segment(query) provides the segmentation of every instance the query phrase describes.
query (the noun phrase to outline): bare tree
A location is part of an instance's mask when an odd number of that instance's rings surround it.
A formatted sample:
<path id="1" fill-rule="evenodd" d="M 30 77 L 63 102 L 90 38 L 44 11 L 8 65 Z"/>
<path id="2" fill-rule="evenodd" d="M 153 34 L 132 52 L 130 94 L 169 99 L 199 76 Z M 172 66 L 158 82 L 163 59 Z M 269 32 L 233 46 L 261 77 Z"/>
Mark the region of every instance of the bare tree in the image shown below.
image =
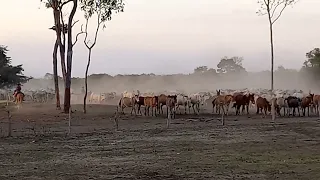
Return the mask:
<path id="1" fill-rule="evenodd" d="M 88 59 L 86 67 L 85 76 L 85 92 L 84 97 L 83 112 L 86 113 L 86 103 L 88 88 L 88 84 L 87 80 L 89 68 L 90 67 L 92 50 L 93 48 L 96 44 L 98 36 L 99 31 L 102 25 L 104 29 L 105 27 L 105 22 L 111 20 L 112 13 L 115 12 L 123 12 L 124 6 L 123 0 L 104 1 L 96 0 L 98 1 L 86 0 L 80 0 L 81 6 L 81 8 L 84 12 L 85 19 L 86 19 L 85 27 L 84 31 L 81 26 L 81 32 L 85 33 L 84 43 L 86 47 L 88 50 Z M 89 19 L 94 15 L 98 16 L 97 17 L 97 25 L 95 30 L 94 39 L 92 43 L 88 40 L 88 29 Z"/>
<path id="2" fill-rule="evenodd" d="M 267 15 L 269 24 L 270 40 L 271 60 L 271 92 L 273 96 L 274 84 L 274 52 L 273 33 L 273 27 L 274 23 L 278 21 L 286 7 L 290 6 L 296 3 L 299 0 L 258 0 L 258 4 L 260 5 L 260 8 L 257 13 L 259 16 Z M 272 121 L 276 120 L 275 119 L 275 111 L 274 102 L 272 99 Z"/>

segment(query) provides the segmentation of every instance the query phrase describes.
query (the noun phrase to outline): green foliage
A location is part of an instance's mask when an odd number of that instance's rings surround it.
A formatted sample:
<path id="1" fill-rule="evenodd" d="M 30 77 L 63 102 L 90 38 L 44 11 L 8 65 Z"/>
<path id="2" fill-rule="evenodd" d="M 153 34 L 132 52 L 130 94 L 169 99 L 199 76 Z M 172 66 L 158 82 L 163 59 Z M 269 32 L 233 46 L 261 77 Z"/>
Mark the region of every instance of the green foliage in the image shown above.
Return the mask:
<path id="1" fill-rule="evenodd" d="M 314 49 L 307 53 L 306 54 L 307 59 L 303 64 L 303 68 L 302 66 L 301 72 L 306 74 L 310 76 L 314 79 L 319 80 L 320 78 L 320 48 L 314 48 Z"/>
<path id="2" fill-rule="evenodd" d="M 194 70 L 194 74 L 198 74 L 199 76 L 199 74 L 204 75 L 202 74 L 212 75 L 216 74 L 216 70 L 212 68 L 208 68 L 208 66 L 198 66 L 200 67 L 196 67 Z"/>
<path id="3" fill-rule="evenodd" d="M 85 19 L 89 19 L 93 15 L 95 14 L 99 16 L 99 22 L 102 23 L 111 20 L 113 12 L 114 13 L 123 12 L 124 8 L 124 4 L 123 0 L 80 0 L 80 7 L 81 9 L 84 13 Z"/>
<path id="4" fill-rule="evenodd" d="M 319 67 L 320 67 L 320 48 L 314 48 L 314 49 L 307 53 L 306 54 L 307 60 L 303 63 L 304 67 L 308 68 Z"/>
<path id="5" fill-rule="evenodd" d="M 0 88 L 9 87 L 10 87 L 17 84 L 18 83 L 22 83 L 27 82 L 30 78 L 23 75 L 23 70 L 22 65 L 12 66 L 11 63 L 11 58 L 7 56 L 7 54 L 8 50 L 6 46 L 1 46 L 0 44 Z"/>
<path id="6" fill-rule="evenodd" d="M 242 65 L 243 58 L 241 57 L 231 57 L 233 58 L 223 57 L 219 63 L 218 62 L 217 68 L 218 66 L 217 72 L 220 73 L 236 74 L 246 72 L 245 68 Z"/>

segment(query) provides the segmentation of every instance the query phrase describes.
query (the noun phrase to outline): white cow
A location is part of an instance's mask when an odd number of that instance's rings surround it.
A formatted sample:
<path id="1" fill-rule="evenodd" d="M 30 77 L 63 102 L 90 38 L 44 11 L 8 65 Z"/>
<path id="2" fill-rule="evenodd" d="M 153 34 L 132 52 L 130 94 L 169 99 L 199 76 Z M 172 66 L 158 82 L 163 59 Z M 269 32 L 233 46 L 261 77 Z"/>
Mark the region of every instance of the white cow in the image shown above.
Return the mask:
<path id="1" fill-rule="evenodd" d="M 189 109 L 189 113 L 190 113 L 190 109 L 191 103 L 190 99 L 188 98 L 189 97 L 181 94 L 178 94 L 177 97 L 176 110 L 179 110 L 180 114 L 181 114 L 180 106 L 184 106 L 185 112 L 186 115 L 187 113 L 187 108 Z"/>
<path id="2" fill-rule="evenodd" d="M 122 97 L 125 97 L 132 98 L 136 96 L 140 96 L 140 92 L 138 89 L 137 92 L 133 91 L 131 92 L 125 91 L 122 93 Z"/>
<path id="3" fill-rule="evenodd" d="M 195 114 L 199 114 L 200 112 L 200 104 L 202 107 L 205 103 L 205 99 L 204 96 L 197 93 L 195 94 L 193 94 L 189 96 L 192 107 Z M 196 112 L 194 107 L 196 106 L 196 108 L 197 112 Z"/>

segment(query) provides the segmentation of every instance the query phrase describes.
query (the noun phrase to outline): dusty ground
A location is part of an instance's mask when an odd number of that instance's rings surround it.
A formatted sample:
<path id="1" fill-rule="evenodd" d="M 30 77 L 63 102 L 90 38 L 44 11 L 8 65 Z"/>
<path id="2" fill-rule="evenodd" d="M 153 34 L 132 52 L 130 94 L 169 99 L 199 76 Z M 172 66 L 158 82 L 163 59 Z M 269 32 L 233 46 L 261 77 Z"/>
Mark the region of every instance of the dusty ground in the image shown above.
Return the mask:
<path id="1" fill-rule="evenodd" d="M 250 118 L 243 116 L 239 117 L 231 116 L 226 120 L 226 125 L 222 127 L 217 115 L 205 114 L 200 116 L 190 115 L 178 115 L 177 119 L 172 121 L 171 129 L 166 129 L 166 120 L 162 117 L 132 117 L 127 115 L 119 122 L 120 131 L 115 133 L 114 122 L 110 118 L 115 110 L 115 106 L 97 105 L 89 105 L 88 114 L 83 115 L 80 104 L 72 106 L 76 111 L 72 115 L 72 123 L 71 136 L 67 136 L 68 128 L 67 116 L 56 111 L 53 105 L 26 104 L 18 111 L 12 112 L 12 118 L 13 138 L 2 137 L 8 134 L 7 113 L 3 109 L 0 114 L 1 127 L 0 152 L 0 179 L 71 179 L 77 180 L 88 179 L 144 179 L 157 180 L 170 179 L 174 180 L 185 179 L 249 179 L 258 180 L 283 179 L 296 180 L 300 179 L 313 180 L 320 180 L 320 127 L 316 117 L 278 118 L 276 124 L 270 124 L 270 118 L 264 119 L 255 115 Z"/>

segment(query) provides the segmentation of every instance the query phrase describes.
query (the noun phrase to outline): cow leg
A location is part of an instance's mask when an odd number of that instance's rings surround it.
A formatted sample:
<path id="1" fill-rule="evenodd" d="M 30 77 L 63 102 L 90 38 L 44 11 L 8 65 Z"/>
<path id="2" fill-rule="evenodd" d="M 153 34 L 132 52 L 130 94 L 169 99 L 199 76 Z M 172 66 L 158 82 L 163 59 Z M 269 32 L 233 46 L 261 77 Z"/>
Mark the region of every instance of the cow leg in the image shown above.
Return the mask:
<path id="1" fill-rule="evenodd" d="M 242 110 L 241 114 L 243 115 L 243 113 L 245 109 L 245 105 L 242 105 Z"/>
<path id="2" fill-rule="evenodd" d="M 240 109 L 241 105 L 237 105 L 236 108 L 236 115 L 239 115 L 240 113 Z"/>
<path id="3" fill-rule="evenodd" d="M 308 111 L 308 118 L 310 115 L 309 110 L 310 112 L 310 107 L 309 106 L 307 107 Z"/>
<path id="4" fill-rule="evenodd" d="M 267 114 L 267 110 L 266 107 L 263 107 L 263 112 L 264 110 L 263 114 L 263 118 L 265 118 Z"/>
<path id="5" fill-rule="evenodd" d="M 200 104 L 198 104 L 200 103 L 196 104 L 196 108 L 198 116 L 200 113 Z"/>
<path id="6" fill-rule="evenodd" d="M 259 112 L 259 107 L 257 105 L 257 108 L 255 109 L 257 109 L 256 113 L 258 116 Z"/>
<path id="7" fill-rule="evenodd" d="M 144 106 L 144 115 L 147 116 L 147 106 Z"/>
<path id="8" fill-rule="evenodd" d="M 226 114 L 228 117 L 229 105 L 231 104 L 227 104 L 226 107 Z"/>
<path id="9" fill-rule="evenodd" d="M 224 106 L 225 105 L 221 104 L 219 109 L 223 108 L 222 109 L 223 116 L 224 114 L 225 116 L 225 111 Z"/>
<path id="10" fill-rule="evenodd" d="M 298 106 L 297 111 L 298 109 L 299 118 L 300 116 L 300 110 Z"/>
<path id="11" fill-rule="evenodd" d="M 155 107 L 151 107 L 152 109 L 152 115 L 156 117 L 157 115 L 156 116 L 156 111 L 154 111 Z"/>

